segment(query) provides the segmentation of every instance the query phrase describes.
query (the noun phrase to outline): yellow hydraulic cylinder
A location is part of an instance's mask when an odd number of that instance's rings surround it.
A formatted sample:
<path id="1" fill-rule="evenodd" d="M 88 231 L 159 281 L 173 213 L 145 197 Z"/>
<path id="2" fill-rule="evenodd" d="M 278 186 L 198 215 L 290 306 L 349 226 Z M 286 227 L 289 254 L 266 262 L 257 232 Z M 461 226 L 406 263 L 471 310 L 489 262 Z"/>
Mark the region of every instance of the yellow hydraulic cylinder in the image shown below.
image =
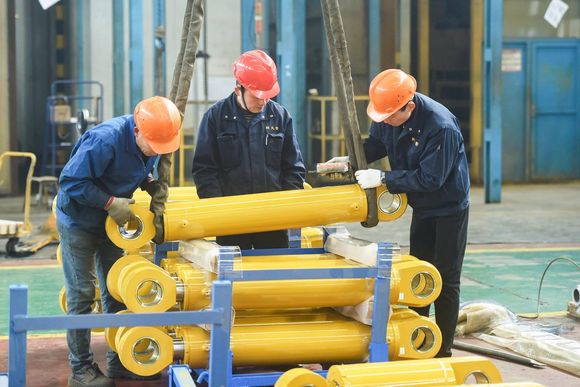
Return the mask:
<path id="1" fill-rule="evenodd" d="M 337 363 L 366 361 L 371 333 L 371 327 L 347 318 L 333 311 L 301 311 L 276 312 L 272 314 L 242 311 L 237 314 L 231 333 L 230 347 L 233 353 L 233 362 L 235 366 L 267 366 L 306 363 Z M 179 359 L 193 368 L 208 367 L 209 332 L 199 327 L 181 327 L 175 328 L 175 341 L 168 334 L 157 331 L 149 333 L 148 328 L 139 327 L 127 329 L 122 336 L 117 335 L 117 347 L 120 358 L 124 366 L 131 371 L 141 375 L 149 375 L 159 372 L 171 363 L 172 359 Z M 440 348 L 440 331 L 432 321 L 409 310 L 413 318 L 398 312 L 394 312 L 387 329 L 387 338 L 389 346 L 389 360 L 432 358 Z M 148 347 L 148 357 L 136 362 L 133 347 Z M 415 347 L 414 338 L 420 330 L 433 339 L 422 341 L 419 347 Z M 167 362 L 161 361 L 162 356 Z"/>
<path id="2" fill-rule="evenodd" d="M 190 201 L 199 199 L 197 192 L 196 187 L 192 186 L 185 187 L 168 187 L 168 195 L 167 202 Z M 149 208 L 151 197 L 146 191 L 138 190 L 133 194 L 133 199 L 135 200 L 135 204 Z"/>
<path id="3" fill-rule="evenodd" d="M 185 186 L 183 187 L 168 187 L 168 196 L 167 201 L 172 202 L 198 200 L 199 198 L 197 194 L 196 186 Z M 146 191 L 138 190 L 133 194 L 133 198 L 137 205 L 142 205 L 146 207 L 149 207 L 151 201 L 151 197 Z M 313 189 L 308 183 L 304 182 L 304 189 Z"/>
<path id="4" fill-rule="evenodd" d="M 124 301 L 120 295 L 118 286 L 119 280 L 122 272 L 124 277 L 124 275 L 136 267 L 130 265 L 136 263 L 144 263 L 153 264 L 145 258 L 139 255 L 131 254 L 130 255 L 126 255 L 118 259 L 111 267 L 107 276 L 106 282 L 107 288 L 112 297 L 121 302 Z"/>
<path id="5" fill-rule="evenodd" d="M 497 385 L 488 383 L 501 383 L 501 376 L 498 370 L 490 360 L 481 357 L 471 356 L 439 359 L 430 359 L 386 362 L 387 363 L 368 363 L 331 366 L 329 370 L 325 384 L 319 386 L 356 387 L 370 387 L 407 386 L 420 387 L 453 386 L 465 383 L 469 377 L 478 384 Z M 274 387 L 282 387 L 301 386 L 299 380 L 307 380 L 318 381 L 312 376 L 317 374 L 303 369 L 292 369 L 285 373 L 276 383 Z"/>
<path id="6" fill-rule="evenodd" d="M 110 293 L 134 312 L 162 312 L 168 310 L 178 302 L 182 310 L 198 310 L 208 307 L 211 302 L 211 282 L 216 279 L 216 275 L 197 268 L 192 263 L 165 261 L 164 266 L 172 262 L 170 268 L 175 273 L 173 278 L 168 272 L 136 256 L 125 256 L 118 261 L 111 270 L 107 279 Z M 349 278 L 341 279 L 262 281 L 233 282 L 233 307 L 237 309 L 252 309 L 326 307 L 334 307 L 356 305 L 372 297 L 374 286 L 374 278 Z M 392 266 L 390 286 L 390 303 L 411 306 L 422 306 L 430 304 L 438 297 L 441 287 L 441 278 L 435 267 L 428 263 L 409 256 L 397 256 Z M 249 270 L 280 269 L 349 268 L 362 266 L 332 254 L 299 255 L 250 257 L 242 257 L 241 262 L 234 263 L 234 267 Z M 116 267 L 122 267 L 122 271 L 118 271 Z"/>
<path id="7" fill-rule="evenodd" d="M 515 382 L 513 383 L 477 383 L 478 384 L 484 384 L 488 387 L 543 387 L 545 386 L 534 382 Z M 462 384 L 458 386 L 466 387 L 474 385 L 472 384 Z"/>
<path id="8" fill-rule="evenodd" d="M 304 368 L 296 368 L 288 371 L 283 374 L 276 382 L 275 387 L 306 387 L 304 386 L 313 387 L 328 387 L 326 380 L 322 376 Z"/>
<path id="9" fill-rule="evenodd" d="M 100 289 L 97 282 L 95 285 L 95 297 L 92 306 L 92 314 L 102 314 L 102 306 L 100 293 Z M 59 293 L 59 303 L 61 310 L 64 314 L 67 314 L 66 293 L 66 289 L 63 285 Z M 105 328 L 91 328 L 91 332 L 103 332 Z"/>
<path id="10" fill-rule="evenodd" d="M 301 248 L 323 248 L 323 229 L 316 227 L 306 227 L 301 229 Z"/>
<path id="11" fill-rule="evenodd" d="M 368 363 L 333 366 L 328 370 L 327 381 L 330 385 L 339 387 L 348 386 L 400 386 L 404 385 L 428 387 L 437 386 L 456 385 L 465 383 L 469 378 L 473 378 L 477 383 L 501 383 L 502 379 L 497 367 L 489 360 L 481 357 L 471 356 L 467 357 L 461 357 L 415 360 L 380 363 Z"/>
<path id="12" fill-rule="evenodd" d="M 293 190 L 234 196 L 195 200 L 188 202 L 167 202 L 164 215 L 164 236 L 166 241 L 199 239 L 210 236 L 259 232 L 301 227 L 325 225 L 340 222 L 360 222 L 367 219 L 367 205 L 365 193 L 358 184 L 341 186 L 316 188 L 305 190 Z M 120 227 L 108 216 L 106 223 L 107 236 L 118 246 L 126 250 L 134 250 L 150 241 L 154 235 L 153 215 L 146 207 L 133 205 L 132 209 L 137 219 L 137 224 L 132 231 Z M 380 221 L 392 221 L 403 215 L 407 205 L 407 199 L 405 194 L 391 194 L 381 186 L 377 191 L 378 217 Z"/>
<path id="13" fill-rule="evenodd" d="M 62 266 L 62 248 L 60 243 L 59 243 L 56 250 L 56 256 L 57 262 L 59 266 Z"/>

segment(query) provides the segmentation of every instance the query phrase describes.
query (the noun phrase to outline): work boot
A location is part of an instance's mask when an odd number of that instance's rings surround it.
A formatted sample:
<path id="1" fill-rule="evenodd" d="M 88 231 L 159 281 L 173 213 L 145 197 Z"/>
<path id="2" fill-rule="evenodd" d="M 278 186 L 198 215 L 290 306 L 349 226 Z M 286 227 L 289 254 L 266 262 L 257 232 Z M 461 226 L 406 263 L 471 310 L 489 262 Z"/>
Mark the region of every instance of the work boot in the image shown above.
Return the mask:
<path id="1" fill-rule="evenodd" d="M 161 373 L 156 374 L 148 376 L 143 376 L 135 374 L 125 368 L 118 359 L 118 357 L 108 363 L 107 376 L 112 379 L 116 379 L 139 380 L 143 381 L 152 380 L 159 380 L 161 377 Z"/>
<path id="2" fill-rule="evenodd" d="M 77 372 L 70 375 L 68 379 L 68 387 L 115 387 L 114 381 L 106 377 L 100 370 L 97 364 L 93 363 Z"/>

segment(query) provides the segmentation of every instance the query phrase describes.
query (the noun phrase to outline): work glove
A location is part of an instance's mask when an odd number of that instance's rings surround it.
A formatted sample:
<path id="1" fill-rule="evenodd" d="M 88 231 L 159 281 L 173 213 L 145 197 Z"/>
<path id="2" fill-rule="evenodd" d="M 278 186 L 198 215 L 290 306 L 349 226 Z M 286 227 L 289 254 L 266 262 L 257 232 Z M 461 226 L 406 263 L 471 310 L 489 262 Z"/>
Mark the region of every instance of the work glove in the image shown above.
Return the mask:
<path id="1" fill-rule="evenodd" d="M 327 161 L 326 163 L 349 163 L 349 156 L 337 156 L 339 157 L 334 157 Z"/>
<path id="2" fill-rule="evenodd" d="M 367 169 L 365 170 L 359 170 L 355 172 L 355 176 L 359 185 L 364 189 L 374 188 L 380 186 L 382 183 L 382 171 L 374 169 Z"/>
<path id="3" fill-rule="evenodd" d="M 136 203 L 134 199 L 121 198 L 117 197 L 111 197 L 107 203 L 105 209 L 108 213 L 119 226 L 125 225 L 134 215 L 128 205 Z"/>

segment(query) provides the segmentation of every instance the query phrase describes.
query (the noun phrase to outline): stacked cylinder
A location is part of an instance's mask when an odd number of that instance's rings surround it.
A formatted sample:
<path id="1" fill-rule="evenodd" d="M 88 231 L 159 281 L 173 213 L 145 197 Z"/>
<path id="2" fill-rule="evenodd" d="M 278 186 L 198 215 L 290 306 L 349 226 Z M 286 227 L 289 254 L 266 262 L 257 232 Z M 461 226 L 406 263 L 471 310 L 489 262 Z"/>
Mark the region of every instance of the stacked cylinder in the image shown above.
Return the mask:
<path id="1" fill-rule="evenodd" d="M 371 329 L 364 317 L 356 319 L 343 311 L 355 307 L 371 315 L 374 286 L 374 278 L 337 278 L 332 279 L 268 281 L 234 281 L 232 294 L 233 318 L 230 343 L 234 366 L 269 366 L 305 363 L 348 363 L 367 361 Z M 220 246 L 203 241 L 194 241 L 195 248 L 182 240 L 180 253 L 173 252 L 157 266 L 139 254 L 128 254 L 117 261 L 110 271 L 107 280 L 107 287 L 112 296 L 127 306 L 127 312 L 140 313 L 207 309 L 211 305 L 212 281 L 217 278 L 214 269 L 197 263 L 195 253 Z M 390 281 L 390 304 L 403 306 L 392 309 L 387 329 L 390 360 L 432 358 L 440 347 L 440 333 L 435 323 L 404 306 L 425 306 L 436 300 L 441 288 L 441 277 L 432 265 L 405 255 L 396 255 L 393 260 Z M 125 367 L 139 375 L 153 375 L 177 360 L 194 368 L 208 367 L 210 325 L 201 326 L 106 328 L 106 337 L 111 348 L 117 351 Z M 261 256 L 243 256 L 236 254 L 233 270 L 311 269 L 350 268 L 366 266 L 331 253 Z M 196 194 L 193 188 L 170 189 L 165 222 L 171 229 L 180 224 L 179 213 L 192 220 L 187 201 Z M 310 193 L 325 202 L 330 197 L 343 203 L 351 201 L 346 212 L 348 216 L 362 211 L 361 200 L 365 193 L 356 186 L 314 190 Z M 307 247 L 322 247 L 322 229 L 309 227 L 303 231 L 302 246 Z M 391 198 L 391 203 L 398 203 L 391 214 L 383 214 L 383 219 L 393 220 L 401 216 L 406 206 L 406 198 L 402 195 Z M 136 195 L 135 212 L 144 219 L 149 200 L 145 193 Z M 140 249 L 143 242 L 129 238 L 124 248 Z M 110 224 L 106 232 L 112 233 Z"/>
<path id="2" fill-rule="evenodd" d="M 442 279 L 433 265 L 408 255 L 391 255 L 388 322 L 387 327 L 388 363 L 368 363 L 374 300 L 382 294 L 375 294 L 375 278 L 346 278 L 264 281 L 234 281 L 232 285 L 232 319 L 230 339 L 233 366 L 286 366 L 296 364 L 349 364 L 330 367 L 327 378 L 303 368 L 289 370 L 279 378 L 276 387 L 304 386 L 383 386 L 398 385 L 429 386 L 460 385 L 474 375 L 476 384 L 501 383 L 499 372 L 489 360 L 475 358 L 432 359 L 441 347 L 441 333 L 434 322 L 408 308 L 432 304 L 441 292 Z M 109 293 L 128 308 L 120 313 L 138 313 L 203 310 L 210 308 L 212 301 L 212 282 L 217 279 L 217 260 L 220 254 L 210 254 L 214 259 L 202 261 L 195 255 L 221 248 L 206 241 L 180 242 L 180 251 L 168 253 L 158 266 L 153 263 L 152 214 L 148 212 L 150 197 L 143 191 L 135 196 L 134 210 L 139 223 L 117 228 L 108 218 L 106 227 L 108 236 L 127 253 L 111 267 L 106 283 Z M 206 325 L 105 328 L 106 340 L 128 370 L 138 375 L 147 376 L 158 373 L 175 361 L 186 364 L 195 369 L 209 367 L 211 323 Z M 242 256 L 238 249 L 231 264 L 234 271 L 332 269 L 348 269 L 372 266 L 367 262 L 325 247 L 324 253 L 262 256 Z M 209 230 L 223 230 L 219 220 L 196 223 L 187 203 L 196 197 L 195 187 L 170 188 L 168 207 L 164 215 L 165 231 L 180 236 L 209 237 Z M 319 198 L 311 202 L 299 193 L 295 198 L 300 205 L 317 206 L 331 202 L 347 208 L 346 215 L 338 215 L 340 210 L 324 217 L 323 221 L 362 221 L 366 210 L 363 191 L 356 185 L 329 189 L 314 189 L 312 195 Z M 383 190 L 377 193 L 380 221 L 391 221 L 401 217 L 406 208 L 406 195 L 393 195 Z M 302 227 L 302 248 L 322 247 L 322 229 L 315 227 Z M 273 198 L 262 195 L 247 195 L 242 202 L 267 201 L 269 206 L 280 206 L 272 203 L 294 200 L 292 194 L 287 192 Z M 223 198 L 216 201 L 204 200 L 204 205 L 197 205 L 197 211 L 224 210 L 227 199 Z M 314 226 L 316 218 L 299 216 L 289 221 L 292 226 Z M 238 218 L 249 208 L 245 202 L 234 209 Z M 100 296 L 96 287 L 95 312 L 99 312 Z M 61 292 L 61 307 L 66 311 L 65 288 Z M 227 230 L 230 234 L 261 229 Z"/>
<path id="3" fill-rule="evenodd" d="M 341 279 L 234 282 L 232 298 L 234 320 L 231 333 L 231 346 L 234 366 L 271 366 L 304 363 L 342 363 L 361 362 L 367 359 L 372 327 L 360 321 L 343 315 L 334 309 L 367 304 L 373 295 L 374 278 Z M 183 257 L 172 257 L 162 260 L 160 267 L 137 255 L 127 255 L 119 260 L 110 271 L 107 281 L 109 292 L 132 312 L 161 312 L 173 310 L 203 310 L 211 305 L 211 283 L 216 277 L 215 273 L 202 269 Z M 176 359 L 194 368 L 208 367 L 209 335 L 210 326 L 181 326 L 177 327 L 107 329 L 106 337 L 112 348 L 117 350 L 125 367 L 138 374 L 149 375 L 160 371 Z M 434 322 L 404 307 L 395 307 L 392 312 L 387 331 L 390 360 L 432 358 L 440 347 L 440 332 Z M 433 266 L 410 256 L 400 255 L 394 259 L 391 275 L 390 303 L 399 305 L 420 306 L 433 302 L 440 292 L 441 278 Z M 349 268 L 362 266 L 334 254 L 315 254 L 241 257 L 234 265 L 234 269 L 254 270 L 326 268 Z M 133 348 L 148 348 L 143 353 L 150 353 L 152 358 L 138 360 Z"/>

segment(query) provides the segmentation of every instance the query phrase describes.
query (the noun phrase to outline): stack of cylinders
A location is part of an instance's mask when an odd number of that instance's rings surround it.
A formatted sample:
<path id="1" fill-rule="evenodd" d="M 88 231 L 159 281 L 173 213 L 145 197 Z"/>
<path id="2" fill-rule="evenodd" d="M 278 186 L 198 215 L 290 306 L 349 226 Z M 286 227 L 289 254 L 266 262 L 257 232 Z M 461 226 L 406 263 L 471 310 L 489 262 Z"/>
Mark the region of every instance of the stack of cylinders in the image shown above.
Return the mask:
<path id="1" fill-rule="evenodd" d="M 231 345 L 234 366 L 271 366 L 302 363 L 338 363 L 367 361 L 372 327 L 327 308 L 352 307 L 372 300 L 375 280 L 371 278 L 339 278 L 315 280 L 243 281 L 233 283 L 232 305 L 235 310 L 231 333 Z M 303 191 L 290 191 L 198 200 L 190 200 L 196 194 L 189 188 L 170 192 L 164 215 L 164 234 L 167 241 L 318 225 L 344 221 L 362 221 L 366 219 L 366 196 L 358 185 L 314 189 L 307 193 Z M 159 268 L 143 257 L 142 246 L 148 243 L 154 232 L 151 213 L 147 210 L 149 199 L 143 192 L 133 208 L 139 221 L 127 228 L 136 230 L 135 235 L 125 234 L 108 219 L 106 227 L 109 237 L 120 247 L 133 252 L 118 260 L 107 277 L 107 285 L 112 296 L 126 304 L 129 312 L 161 312 L 171 310 L 201 310 L 211 306 L 212 284 L 217 275 L 180 258 L 167 258 Z M 125 367 L 138 375 L 153 375 L 176 359 L 195 368 L 208 367 L 210 326 L 142 327 L 110 329 L 106 336 L 109 343 L 118 353 Z M 394 308 L 387 327 L 390 360 L 431 358 L 438 352 L 441 342 L 441 334 L 434 322 L 406 308 Z M 432 265 L 409 256 L 398 256 L 393 260 L 390 282 L 389 303 L 406 306 L 423 306 L 433 302 L 441 291 L 441 277 Z M 233 265 L 236 270 L 318 269 L 366 267 L 333 254 L 244 257 Z M 395 220 L 403 214 L 406 206 L 406 196 L 389 194 L 383 190 L 376 194 L 383 209 L 392 208 L 379 214 L 379 220 L 386 221 Z M 322 242 L 315 229 L 306 240 L 310 245 Z M 386 200 L 384 194 L 391 195 L 391 201 Z M 395 206 L 385 206 L 388 201 Z"/>
<path id="2" fill-rule="evenodd" d="M 118 260 L 111 270 L 107 279 L 110 293 L 118 300 L 126 304 L 129 310 L 138 313 L 167 311 L 176 305 L 181 310 L 200 310 L 208 307 L 211 302 L 211 282 L 216 278 L 215 274 L 200 269 L 190 262 L 182 259 L 164 259 L 159 267 L 136 255 L 129 255 Z M 233 282 L 233 308 L 238 309 L 253 309 L 335 307 L 357 305 L 372 297 L 374 288 L 374 279 L 366 278 L 339 279 L 262 281 Z M 433 265 L 410 256 L 400 255 L 393 261 L 390 283 L 390 303 L 407 306 L 424 306 L 434 301 L 440 293 L 441 285 L 441 277 Z M 347 261 L 336 255 L 335 254 L 314 254 L 278 256 L 243 257 L 241 262 L 234 264 L 234 268 L 239 265 L 248 270 L 307 268 L 345 268 L 362 267 L 362 265 Z"/>
<path id="3" fill-rule="evenodd" d="M 288 309 L 355 305 L 373 296 L 374 279 L 332 279 L 328 280 L 302 280 L 233 282 L 233 305 L 236 312 L 231 334 L 231 348 L 234 353 L 234 365 L 241 366 L 258 365 L 269 366 L 312 362 L 337 363 L 366 361 L 368 355 L 371 327 L 342 315 L 330 309 Z M 107 283 L 110 293 L 134 312 L 157 312 L 174 309 L 183 310 L 200 310 L 208 307 L 211 302 L 211 284 L 216 274 L 202 270 L 183 258 L 169 258 L 162 260 L 160 268 L 138 255 L 129 255 L 118 260 L 110 271 Z M 125 367 L 140 375 L 154 374 L 166 367 L 175 358 L 195 368 L 207 366 L 209 345 L 209 327 L 181 326 L 169 328 L 125 328 L 110 330 L 106 337 L 111 346 L 117 350 Z M 430 320 L 406 308 L 395 308 L 387 328 L 390 360 L 432 358 L 440 348 L 441 336 L 438 327 Z M 439 274 L 431 265 L 410 256 L 399 255 L 394 258 L 391 279 L 391 304 L 405 299 L 412 305 L 422 306 L 431 302 L 439 295 L 441 280 Z M 260 269 L 338 267 L 361 267 L 334 254 L 308 254 L 303 255 L 244 257 L 234 264 L 247 269 Z M 151 359 L 138 360 L 133 348 L 148 348 L 145 352 L 152 354 Z"/>
<path id="4" fill-rule="evenodd" d="M 231 333 L 231 349 L 233 353 L 233 365 L 238 366 L 270 366 L 290 364 L 326 362 L 334 364 L 349 362 L 361 362 L 367 360 L 371 331 L 371 327 L 343 316 L 329 309 L 313 309 L 315 310 L 242 311 L 237 313 Z M 174 328 L 171 335 L 165 330 L 139 327 L 126 329 L 122 335 L 116 334 L 116 346 L 122 363 L 130 370 L 141 375 L 152 375 L 164 369 L 176 358 L 193 368 L 208 367 L 209 333 L 205 328 L 194 326 L 181 326 Z M 395 309 L 388 325 L 387 332 L 390 360 L 407 359 L 425 359 L 433 357 L 440 348 L 440 331 L 432 321 L 408 309 Z M 138 359 L 132 349 L 138 347 L 146 348 L 142 353 L 149 354 Z"/>

